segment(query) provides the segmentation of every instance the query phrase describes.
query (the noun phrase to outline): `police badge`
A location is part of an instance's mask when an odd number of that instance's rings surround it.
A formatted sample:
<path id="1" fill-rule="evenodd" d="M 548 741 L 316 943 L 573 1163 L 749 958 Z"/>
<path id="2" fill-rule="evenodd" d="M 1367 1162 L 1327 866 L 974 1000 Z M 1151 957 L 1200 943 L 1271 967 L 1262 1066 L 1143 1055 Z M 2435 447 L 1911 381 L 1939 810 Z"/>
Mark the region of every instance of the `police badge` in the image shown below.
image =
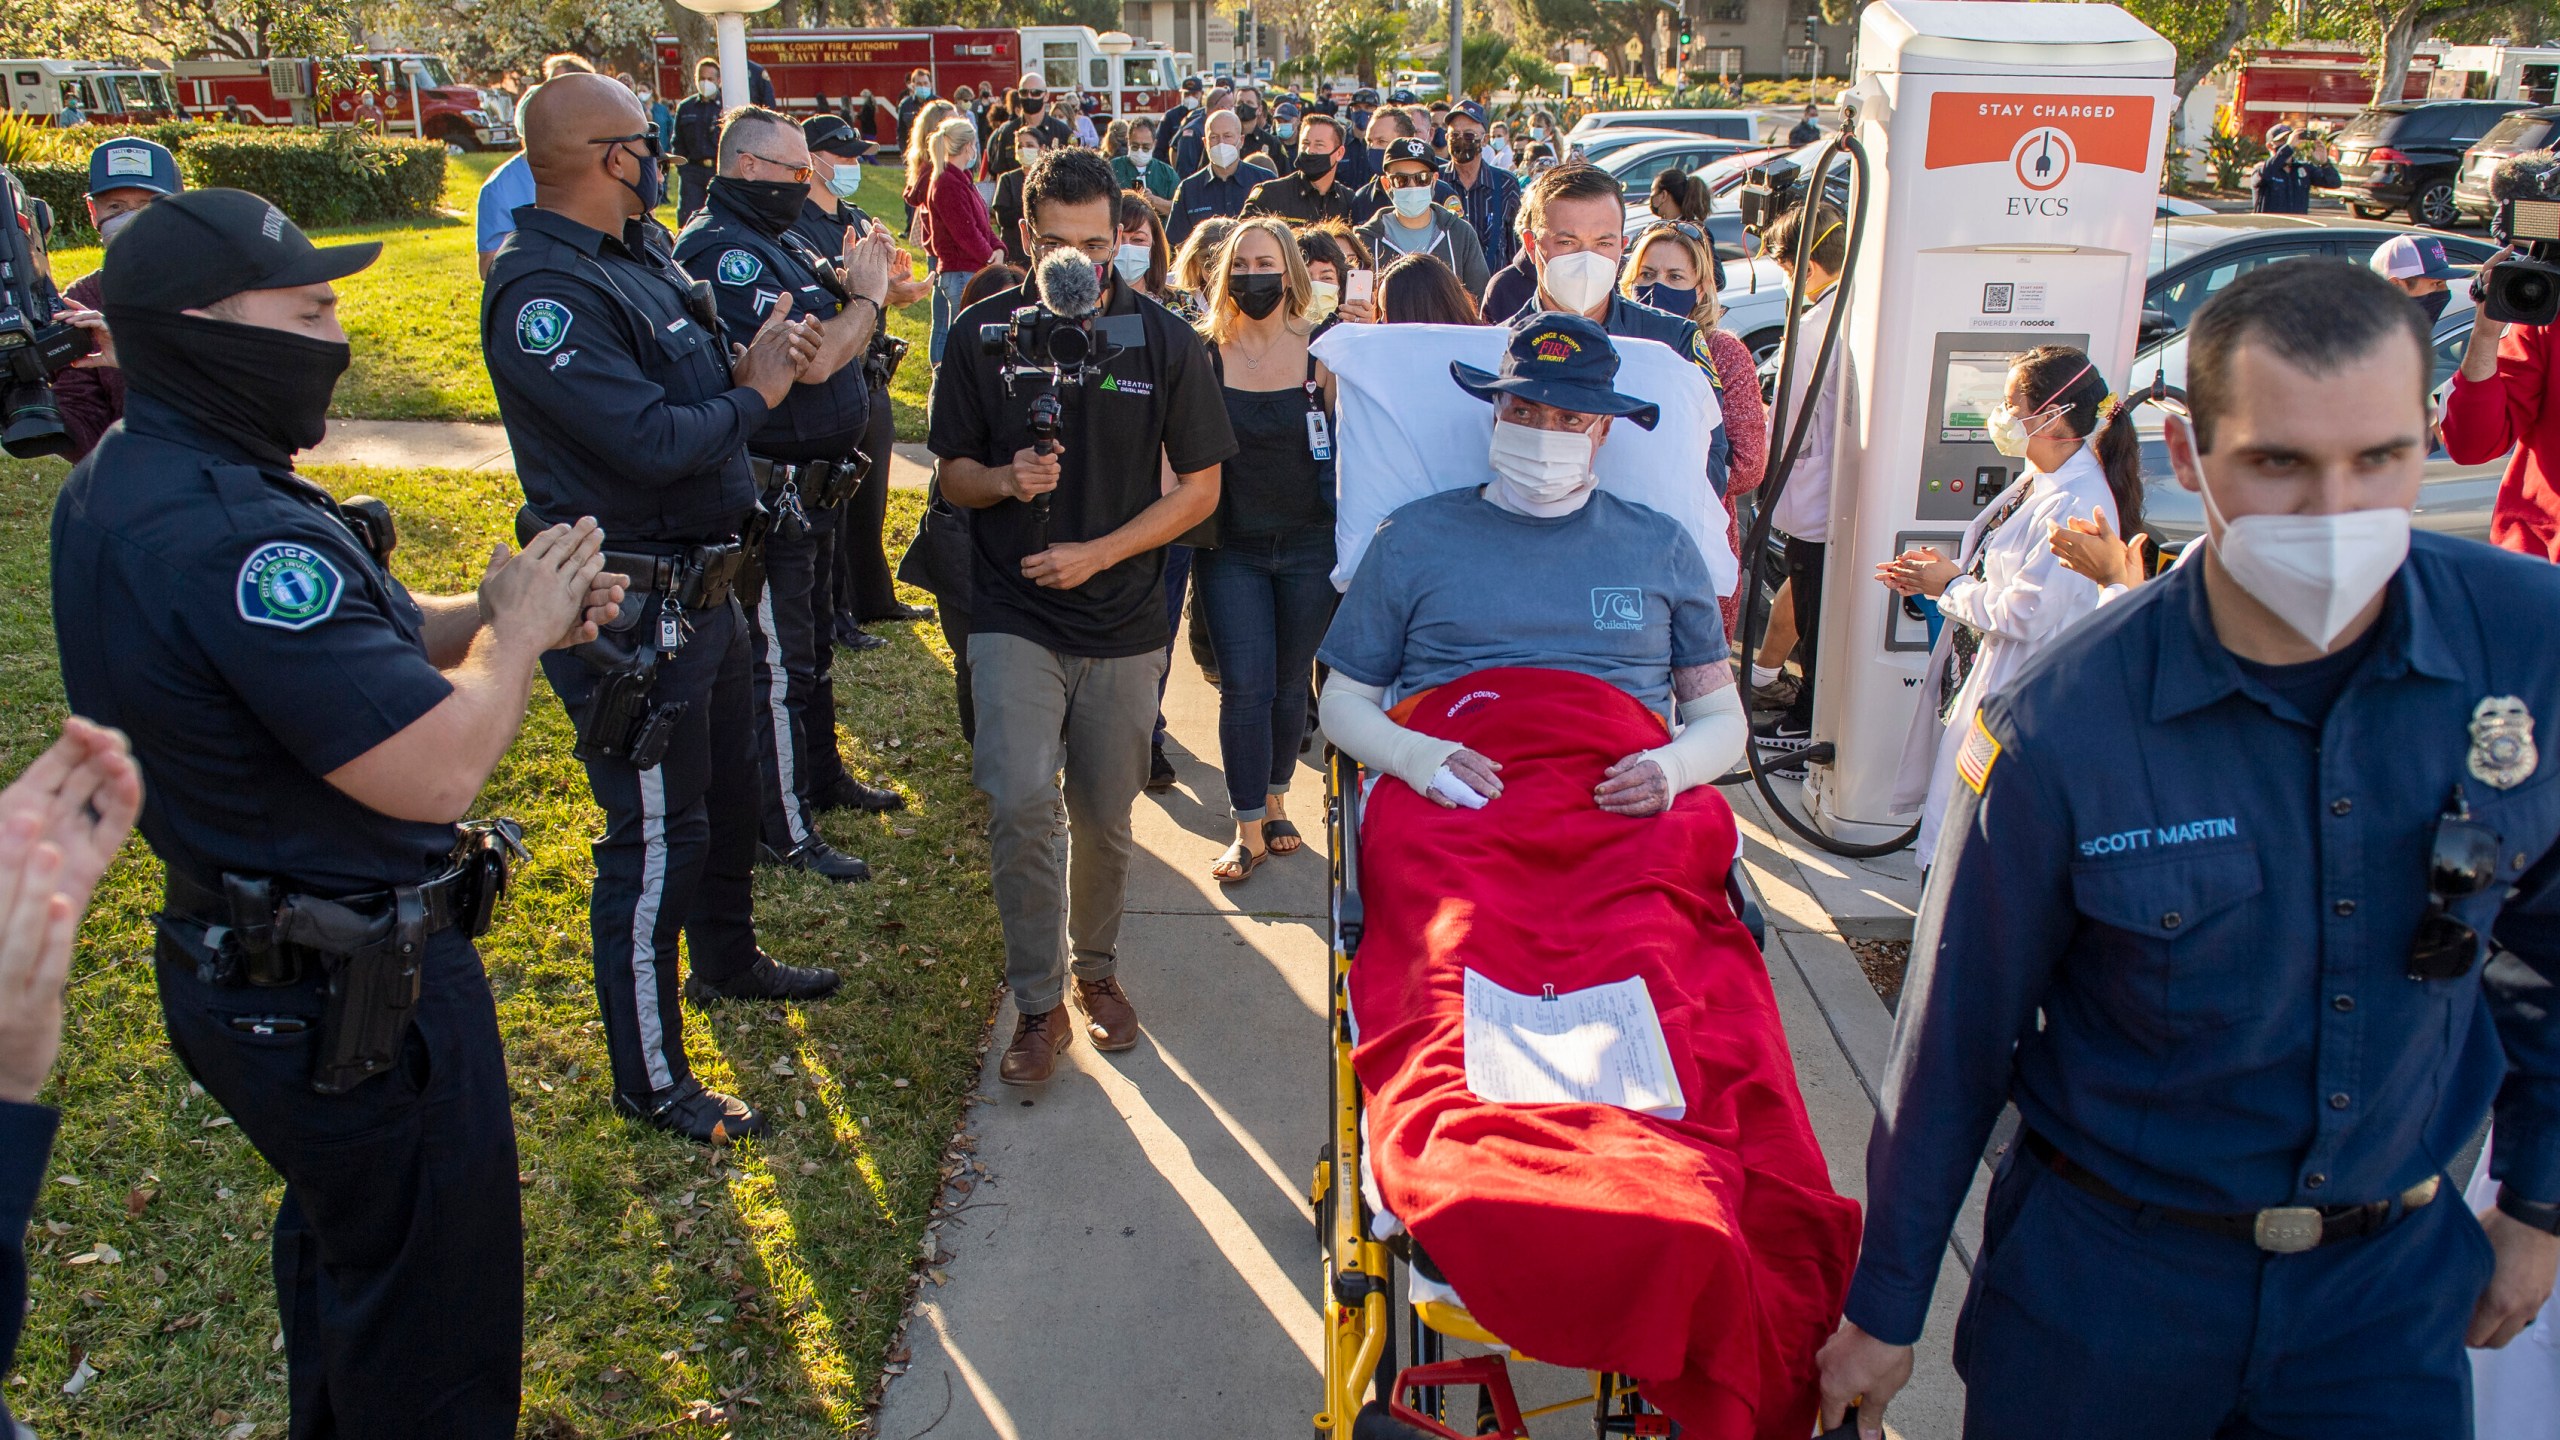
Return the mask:
<path id="1" fill-rule="evenodd" d="M 2533 718 L 2522 700 L 2512 696 L 2490 696 L 2479 701 L 2468 724 L 2471 741 L 2468 763 L 2469 772 L 2479 781 L 2501 790 L 2511 788 L 2529 778 L 2538 767 L 2538 754 L 2533 735 Z"/>

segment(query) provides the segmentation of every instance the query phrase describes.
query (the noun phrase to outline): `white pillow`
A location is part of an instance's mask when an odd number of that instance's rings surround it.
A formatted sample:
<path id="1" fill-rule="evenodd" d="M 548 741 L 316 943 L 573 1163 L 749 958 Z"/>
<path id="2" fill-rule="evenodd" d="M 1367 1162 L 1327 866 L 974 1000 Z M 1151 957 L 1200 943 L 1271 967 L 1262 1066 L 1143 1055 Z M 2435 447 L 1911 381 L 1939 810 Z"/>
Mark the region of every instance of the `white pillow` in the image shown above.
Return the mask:
<path id="1" fill-rule="evenodd" d="M 1318 339 L 1313 351 L 1338 378 L 1336 589 L 1346 589 L 1375 530 L 1395 509 L 1439 491 L 1487 483 L 1494 407 L 1460 389 L 1448 370 L 1452 360 L 1497 371 L 1513 333 L 1508 327 L 1343 323 Z M 1661 420 L 1651 432 L 1621 419 L 1595 459 L 1598 487 L 1680 522 L 1697 543 L 1719 597 L 1734 592 L 1738 567 L 1727 538 L 1728 515 L 1707 474 L 1707 454 L 1721 414 L 1714 388 L 1691 360 L 1657 341 L 1612 337 L 1621 359 L 1615 389 L 1661 407 Z"/>

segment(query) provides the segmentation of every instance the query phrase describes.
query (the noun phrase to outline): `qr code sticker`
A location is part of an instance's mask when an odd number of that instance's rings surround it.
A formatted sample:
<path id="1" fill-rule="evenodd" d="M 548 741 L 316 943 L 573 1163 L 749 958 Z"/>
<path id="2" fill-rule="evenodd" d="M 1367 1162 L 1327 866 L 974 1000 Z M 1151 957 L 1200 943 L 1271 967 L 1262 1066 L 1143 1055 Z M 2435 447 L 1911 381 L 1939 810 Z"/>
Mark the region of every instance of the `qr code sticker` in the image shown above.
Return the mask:
<path id="1" fill-rule="evenodd" d="M 2008 314 L 2013 310 L 2015 287 L 2013 282 L 1996 282 L 1984 284 L 1981 312 L 1985 314 Z"/>

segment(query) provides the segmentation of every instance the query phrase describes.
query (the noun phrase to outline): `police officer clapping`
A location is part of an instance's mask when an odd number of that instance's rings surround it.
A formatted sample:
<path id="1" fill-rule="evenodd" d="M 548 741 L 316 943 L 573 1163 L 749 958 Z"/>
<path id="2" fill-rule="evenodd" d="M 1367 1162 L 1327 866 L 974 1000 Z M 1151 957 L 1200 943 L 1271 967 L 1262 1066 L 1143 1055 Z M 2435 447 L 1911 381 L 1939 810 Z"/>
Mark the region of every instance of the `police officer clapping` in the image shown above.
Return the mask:
<path id="1" fill-rule="evenodd" d="M 774 863 L 847 882 L 870 879 L 868 864 L 834 849 L 815 832 L 815 811 L 834 805 L 884 811 L 904 804 L 895 792 L 861 784 L 845 773 L 836 741 L 831 611 L 819 606 L 821 576 L 831 581 L 840 514 L 873 467 L 863 451 L 874 397 L 861 364 L 881 321 L 895 244 L 883 227 L 841 233 L 836 254 L 820 253 L 795 227 L 806 212 L 814 164 L 801 126 L 775 111 L 747 106 L 730 113 L 719 137 L 719 169 L 704 207 L 677 237 L 676 258 L 690 273 L 709 280 L 722 327 L 730 336 L 752 336 L 784 296 L 819 324 L 820 345 L 784 398 L 747 441 L 763 507 L 760 584 L 745 609 L 755 715 L 776 717 L 755 727 L 759 757 L 758 799 L 762 853 Z"/>
<path id="2" fill-rule="evenodd" d="M 676 957 L 684 936 L 693 973 L 681 991 L 695 1000 L 816 998 L 836 988 L 834 971 L 779 965 L 757 949 L 750 891 L 758 825 L 756 745 L 747 651 L 735 590 L 747 566 L 759 494 L 746 447 L 805 373 L 828 373 L 860 344 L 816 319 L 792 319 L 799 291 L 778 291 L 744 345 L 724 344 L 713 284 L 677 267 L 650 215 L 665 194 L 655 134 L 634 96 L 604 77 L 565 75 L 538 88 L 519 114 L 537 194 L 493 263 L 482 306 L 483 351 L 527 500 L 519 528 L 592 513 L 612 537 L 612 565 L 633 577 L 628 614 L 596 645 L 546 658 L 545 673 L 578 729 L 579 751 L 605 819 L 591 904 L 591 938 L 617 1108 L 648 1123 L 709 1143 L 763 1130 L 764 1118 L 743 1102 L 700 1086 L 685 1059 Z M 877 269 L 857 279 L 875 297 L 883 281 Z M 877 307 L 856 305 L 865 326 Z"/>
<path id="3" fill-rule="evenodd" d="M 518 844 L 506 821 L 457 828 L 522 722 L 537 660 L 551 647 L 590 641 L 619 615 L 620 577 L 605 571 L 594 521 L 546 527 L 517 555 L 496 547 L 476 596 L 414 597 L 390 572 L 394 522 L 380 504 L 342 506 L 293 472 L 293 454 L 321 440 L 331 393 L 351 358 L 332 284 L 373 262 L 377 242 L 316 249 L 280 210 L 254 194 L 222 188 L 171 196 L 146 208 L 107 250 L 101 290 L 129 386 L 126 414 L 62 488 L 51 529 L 52 603 L 70 707 L 126 732 L 151 788 L 140 827 L 167 870 L 155 965 L 172 1050 L 285 1181 L 272 1252 L 297 1434 L 512 1437 L 518 1408 L 522 1280 L 516 1153 L 495 1004 L 475 950 Z"/>
<path id="4" fill-rule="evenodd" d="M 2308 259 L 2246 273 L 2200 308 L 2188 333 L 2188 419 L 2170 419 L 2167 444 L 2179 485 L 2203 498 L 2204 550 L 2061 637 L 1972 720 L 1920 920 L 1867 1162 L 1869 1212 L 1844 1326 L 1820 1354 L 1826 1425 L 1861 1398 L 1860 1429 L 1874 1437 L 1910 1369 L 1956 1217 L 2006 1103 L 2024 1120 L 1993 1177 L 1957 1347 L 1971 1437 L 2461 1436 L 2472 1432 L 2468 1346 L 2506 1346 L 2552 1293 L 2560 1223 L 2560 795 L 2548 765 L 2560 703 L 2560 652 L 2512 639 L 2519 617 L 2560 613 L 2560 577 L 2549 565 L 2411 528 L 2429 450 L 2430 334 L 2402 292 L 2358 265 Z M 2476 1218 L 2445 1173 L 2492 1113 L 2496 1206 Z"/>

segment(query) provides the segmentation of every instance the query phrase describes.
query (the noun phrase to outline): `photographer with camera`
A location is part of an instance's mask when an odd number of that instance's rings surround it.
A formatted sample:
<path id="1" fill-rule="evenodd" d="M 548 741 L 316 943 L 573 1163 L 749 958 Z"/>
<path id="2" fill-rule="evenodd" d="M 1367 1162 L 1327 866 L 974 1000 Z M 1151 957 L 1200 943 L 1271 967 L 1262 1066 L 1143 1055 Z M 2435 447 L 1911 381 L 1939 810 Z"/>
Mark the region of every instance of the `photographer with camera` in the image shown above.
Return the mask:
<path id="1" fill-rule="evenodd" d="M 2541 150 L 2503 159 L 2492 176 L 2491 192 L 2498 205 L 2491 229 L 2504 247 L 2481 266 L 2469 290 L 2479 307 L 2463 360 L 2445 398 L 2438 426 L 2446 454 L 2457 463 L 2476 466 L 2506 455 L 2508 463 L 2492 508 L 2491 541 L 2502 548 L 2560 561 L 2560 365 L 2553 364 L 2554 321 L 2560 321 L 2560 198 L 2560 156 Z"/>
<path id="2" fill-rule="evenodd" d="M 595 970 L 617 1109 L 647 1123 L 710 1144 L 764 1130 L 764 1116 L 695 1080 L 685 1056 L 676 959 L 681 932 L 693 971 L 682 990 L 700 1003 L 727 997 L 806 999 L 833 991 L 835 972 L 779 965 L 756 947 L 751 886 L 758 823 L 756 746 L 742 618 L 733 592 L 750 558 L 740 536 L 758 508 L 746 443 L 835 341 L 781 293 L 741 349 L 724 344 L 711 282 L 692 278 L 662 249 L 663 233 L 649 217 L 665 195 L 655 133 L 631 92 L 605 77 L 572 73 L 539 86 L 519 113 L 538 193 L 495 260 L 482 305 L 482 349 L 527 500 L 518 526 L 595 514 L 612 538 L 613 568 L 633 576 L 625 618 L 595 645 L 545 657 L 545 673 L 578 731 L 578 752 L 605 820 L 590 905 Z"/>
<path id="3" fill-rule="evenodd" d="M 61 317 L 87 326 L 98 345 L 98 352 L 61 374 L 54 383 L 61 417 L 72 446 L 66 457 L 75 462 L 86 455 L 124 411 L 125 381 L 115 363 L 112 340 L 99 316 L 101 272 L 84 277 L 63 290 L 64 301 L 76 309 Z M 108 245 L 150 203 L 183 189 L 174 157 L 166 148 L 139 136 L 123 136 L 100 144 L 90 154 L 87 202 L 92 222 Z"/>
<path id="4" fill-rule="evenodd" d="M 249 192 L 212 188 L 152 203 L 107 250 L 101 292 L 130 387 L 126 417 L 70 475 L 53 510 L 51 595 L 65 695 L 74 712 L 125 731 L 150 787 L 140 827 L 167 870 L 154 959 L 171 1049 L 286 1182 L 272 1255 L 297 1434 L 512 1438 L 518 1413 L 523 1281 L 516 1153 L 495 1005 L 475 947 L 521 848 L 511 821 L 459 825 L 522 724 L 538 659 L 615 621 L 622 593 L 592 518 L 548 526 L 512 555 L 495 548 L 475 594 L 414 597 L 391 573 L 394 527 L 380 502 L 337 501 L 293 472 L 293 454 L 320 442 L 333 389 L 350 360 L 333 284 L 373 263 L 378 242 L 318 249 L 274 205 Z"/>
<path id="5" fill-rule="evenodd" d="M 1149 773 L 1149 742 L 1170 635 L 1163 598 L 1164 548 L 1215 511 L 1222 465 L 1237 449 L 1203 342 L 1175 315 L 1117 278 L 1119 192 L 1108 162 L 1091 150 L 1044 153 L 1025 182 L 1024 247 L 1039 259 L 1031 279 L 963 311 L 936 376 L 929 434 L 942 496 L 971 513 L 973 605 L 968 660 L 978 708 L 973 779 L 991 801 L 992 878 L 1018 1025 L 999 1070 L 1006 1084 L 1043 1083 L 1070 1040 L 1060 959 L 1071 945 L 1076 990 L 1097 1048 L 1118 1052 L 1138 1043 L 1137 1017 L 1116 976 L 1121 915 L 1132 852 L 1131 808 Z M 1063 875 L 1054 833 L 1063 773 L 1069 838 Z"/>
<path id="6" fill-rule="evenodd" d="M 835 252 L 815 250 L 794 228 L 808 207 L 813 160 L 800 125 L 778 112 L 752 106 L 730 111 L 719 138 L 719 174 L 710 182 L 705 205 L 679 234 L 674 255 L 688 271 L 709 280 L 722 329 L 736 341 L 751 337 L 783 296 L 820 324 L 821 351 L 747 443 L 763 511 L 761 581 L 743 598 L 758 754 L 762 857 L 769 862 L 847 883 L 871 878 L 866 862 L 835 850 L 815 832 L 815 812 L 832 807 L 884 812 L 904 806 L 896 792 L 864 784 L 846 773 L 838 749 L 832 672 L 831 613 L 818 605 L 821 575 L 832 576 L 839 516 L 872 467 L 861 447 L 869 429 L 871 391 L 861 362 L 880 328 L 895 245 L 884 229 L 840 234 Z"/>

